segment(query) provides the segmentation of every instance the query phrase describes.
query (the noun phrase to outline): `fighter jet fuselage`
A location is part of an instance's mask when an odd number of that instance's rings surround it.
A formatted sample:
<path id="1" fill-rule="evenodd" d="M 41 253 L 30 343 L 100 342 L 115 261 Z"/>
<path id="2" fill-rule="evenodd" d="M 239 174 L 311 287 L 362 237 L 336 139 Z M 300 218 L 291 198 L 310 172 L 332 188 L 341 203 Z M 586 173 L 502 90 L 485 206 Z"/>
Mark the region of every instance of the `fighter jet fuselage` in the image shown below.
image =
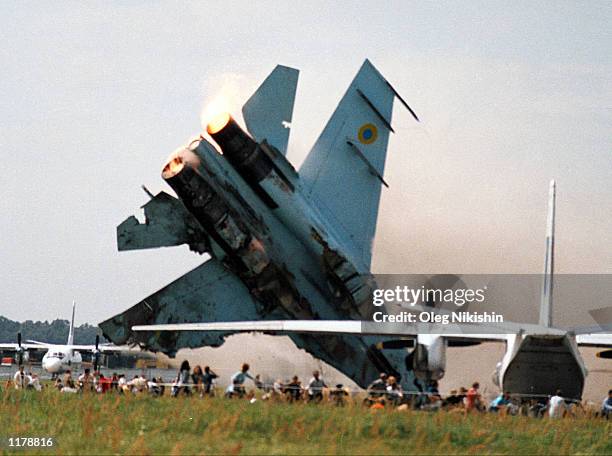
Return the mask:
<path id="1" fill-rule="evenodd" d="M 299 181 L 295 172 L 281 154 L 265 143 L 258 144 L 243 131 L 232 118 L 227 117 L 227 125 L 211 135 L 219 144 L 222 154 L 203 138 L 171 156 L 162 173 L 163 178 L 174 190 L 187 209 L 201 225 L 210 241 L 210 253 L 241 279 L 252 295 L 262 302 L 267 311 L 281 309 L 294 318 L 310 319 L 344 317 L 364 318 L 371 291 L 368 281 L 342 254 L 335 239 L 321 219 L 317 219 L 315 209 L 300 193 Z M 293 180 L 286 175 L 293 172 Z"/>

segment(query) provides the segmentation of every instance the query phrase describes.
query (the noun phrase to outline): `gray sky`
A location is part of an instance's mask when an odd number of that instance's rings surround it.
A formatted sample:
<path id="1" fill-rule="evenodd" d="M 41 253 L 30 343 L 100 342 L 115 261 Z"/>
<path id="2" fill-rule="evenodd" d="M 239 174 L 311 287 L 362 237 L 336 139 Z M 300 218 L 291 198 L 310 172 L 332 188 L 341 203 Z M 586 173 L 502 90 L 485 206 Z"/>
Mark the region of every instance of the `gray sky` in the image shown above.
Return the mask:
<path id="1" fill-rule="evenodd" d="M 612 5 L 608 2 L 399 2 L 381 6 L 371 2 L 297 3 L 155 3 L 134 1 L 97 3 L 1 2 L 0 7 L 0 144 L 4 166 L 0 204 L 0 314 L 17 320 L 67 318 L 72 299 L 78 301 L 77 322 L 97 322 L 127 308 L 203 261 L 184 248 L 117 253 L 114 228 L 147 200 L 139 185 L 146 184 L 152 191 L 169 190 L 159 176 L 168 154 L 200 130 L 200 110 L 224 82 L 231 81 L 243 102 L 278 62 L 301 70 L 288 157 L 299 166 L 362 61 L 367 56 L 408 101 L 423 121 L 417 125 L 406 112 L 396 108 L 386 174 L 390 189 L 384 189 L 374 255 L 374 271 L 392 273 L 538 273 L 543 264 L 546 196 L 550 177 L 558 181 L 557 271 L 580 273 L 612 273 Z"/>

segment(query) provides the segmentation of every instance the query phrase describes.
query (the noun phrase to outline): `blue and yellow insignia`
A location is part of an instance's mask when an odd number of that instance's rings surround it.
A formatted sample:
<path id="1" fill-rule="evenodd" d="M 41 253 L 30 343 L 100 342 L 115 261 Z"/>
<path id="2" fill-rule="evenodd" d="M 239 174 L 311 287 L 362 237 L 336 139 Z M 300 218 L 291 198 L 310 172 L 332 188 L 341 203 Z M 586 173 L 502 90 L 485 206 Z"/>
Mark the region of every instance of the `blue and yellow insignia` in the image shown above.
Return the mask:
<path id="1" fill-rule="evenodd" d="M 358 132 L 358 138 L 361 143 L 366 144 L 370 144 L 376 141 L 378 135 L 377 128 L 374 124 L 368 123 L 361 126 Z"/>

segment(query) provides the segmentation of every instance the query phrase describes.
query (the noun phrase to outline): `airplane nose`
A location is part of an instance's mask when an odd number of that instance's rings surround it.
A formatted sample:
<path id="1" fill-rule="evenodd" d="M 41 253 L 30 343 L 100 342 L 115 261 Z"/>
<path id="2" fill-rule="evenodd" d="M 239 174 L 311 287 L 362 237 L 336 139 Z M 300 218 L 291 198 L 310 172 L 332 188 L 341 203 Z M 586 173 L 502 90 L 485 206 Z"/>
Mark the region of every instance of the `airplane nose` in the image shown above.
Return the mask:
<path id="1" fill-rule="evenodd" d="M 43 363 L 43 367 L 47 372 L 52 373 L 58 373 L 60 369 L 61 365 L 61 361 L 60 360 L 56 358 L 51 358 L 53 359 L 48 359 Z"/>

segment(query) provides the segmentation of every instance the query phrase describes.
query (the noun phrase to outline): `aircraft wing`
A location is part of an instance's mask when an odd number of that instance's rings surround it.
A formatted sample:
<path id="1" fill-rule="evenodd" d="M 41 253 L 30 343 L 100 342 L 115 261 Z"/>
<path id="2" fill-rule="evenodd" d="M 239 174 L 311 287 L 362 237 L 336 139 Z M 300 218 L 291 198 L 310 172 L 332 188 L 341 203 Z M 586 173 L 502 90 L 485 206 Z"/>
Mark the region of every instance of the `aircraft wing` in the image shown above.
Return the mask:
<path id="1" fill-rule="evenodd" d="M 40 346 L 49 347 L 57 344 L 51 344 L 34 340 L 29 340 L 29 339 L 25 341 L 29 344 L 32 344 L 36 346 Z"/>
<path id="2" fill-rule="evenodd" d="M 207 250 L 206 243 L 200 240 L 208 238 L 201 227 L 179 200 L 162 191 L 153 197 L 143 206 L 145 217 L 145 223 L 140 223 L 136 217 L 131 216 L 117 226 L 117 244 L 120 251 L 163 247 L 179 245 L 187 243 L 192 250 L 202 253 Z"/>
<path id="3" fill-rule="evenodd" d="M 612 347 L 612 333 L 597 333 L 593 334 L 581 334 L 576 336 L 576 341 L 579 346 L 588 346 L 593 347 L 608 348 Z"/>
<path id="4" fill-rule="evenodd" d="M 22 343 L 21 346 L 24 349 L 30 351 L 37 351 L 35 350 L 46 351 L 51 346 L 50 344 L 36 343 Z M 17 343 L 0 343 L 0 351 L 17 351 L 19 347 Z"/>
<path id="5" fill-rule="evenodd" d="M 391 123 L 393 102 L 396 97 L 416 116 L 395 90 L 367 59 L 355 77 L 300 169 L 299 173 L 304 185 L 305 194 L 311 198 L 331 225 L 344 234 L 349 255 L 354 263 L 364 265 L 369 269 L 382 185 L 388 186 L 383 179 L 389 135 L 393 130 Z"/>
<path id="6" fill-rule="evenodd" d="M 102 345 L 98 345 L 98 350 L 102 353 L 122 353 L 140 351 L 139 349 L 135 349 L 129 346 Z M 93 351 L 96 349 L 95 345 L 74 345 L 74 344 L 69 347 L 78 351 Z"/>
<path id="7" fill-rule="evenodd" d="M 239 332 L 307 333 L 322 334 L 363 335 L 395 336 L 406 338 L 415 338 L 420 333 L 426 333 L 425 326 L 401 324 L 395 325 L 388 324 L 382 325 L 369 321 L 349 320 L 271 320 L 267 321 L 244 321 L 197 323 L 145 325 L 136 325 L 131 328 L 135 331 L 165 331 L 176 332 L 185 331 L 208 332 L 222 331 Z M 506 334 L 485 334 L 455 333 L 456 329 L 461 329 L 455 325 L 446 332 L 443 327 L 437 328 L 441 336 L 459 341 L 504 341 L 508 338 Z M 431 325 L 427 325 L 428 333 L 431 333 Z"/>
<path id="8" fill-rule="evenodd" d="M 135 331 L 218 331 L 245 332 L 279 332 L 288 333 L 292 332 L 303 333 L 367 335 L 362 330 L 361 321 L 355 320 L 329 320 L 325 321 L 317 320 L 271 320 L 269 321 L 246 321 L 224 322 L 198 323 L 170 324 L 134 326 L 131 328 Z"/>
<path id="9" fill-rule="evenodd" d="M 242 109 L 243 116 L 248 132 L 259 142 L 265 140 L 277 149 L 282 155 L 286 155 L 296 91 L 299 71 L 289 67 L 278 65 L 245 104 Z"/>
<path id="10" fill-rule="evenodd" d="M 203 321 L 252 320 L 262 318 L 262 307 L 248 291 L 245 285 L 216 259 L 211 259 L 123 312 L 99 324 L 106 338 L 117 345 L 130 344 L 137 344 L 156 351 L 161 351 L 172 355 L 180 348 L 208 346 L 220 346 L 224 341 L 224 337 L 232 331 L 213 334 L 162 333 L 154 331 L 139 333 L 132 331 L 132 326 L 141 325 L 172 324 Z"/>

